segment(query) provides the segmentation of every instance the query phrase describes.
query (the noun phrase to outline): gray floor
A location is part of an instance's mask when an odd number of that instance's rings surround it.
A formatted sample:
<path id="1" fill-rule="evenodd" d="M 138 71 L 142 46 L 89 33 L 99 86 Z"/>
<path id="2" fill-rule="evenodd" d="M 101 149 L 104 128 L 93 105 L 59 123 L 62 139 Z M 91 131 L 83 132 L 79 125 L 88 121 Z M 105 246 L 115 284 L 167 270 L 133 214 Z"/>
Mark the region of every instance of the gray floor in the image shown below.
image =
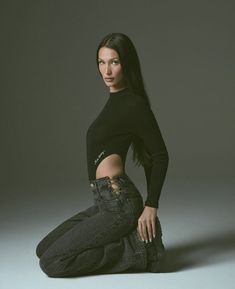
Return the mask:
<path id="1" fill-rule="evenodd" d="M 216 180 L 188 179 L 183 181 L 177 180 L 168 181 L 165 185 L 160 207 L 159 214 L 163 227 L 164 241 L 168 254 L 168 266 L 166 272 L 158 274 L 151 273 L 125 274 L 118 274 L 68 278 L 49 278 L 40 270 L 35 252 L 35 246 L 42 237 L 57 224 L 76 212 L 88 206 L 92 199 L 81 200 L 72 191 L 70 201 L 63 199 L 70 193 L 60 194 L 56 204 L 48 196 L 48 200 L 42 200 L 36 203 L 31 201 L 20 202 L 8 201 L 5 207 L 4 215 L 1 219 L 1 235 L 0 284 L 2 289 L 15 288 L 19 289 L 48 288 L 52 289 L 69 288 L 97 288 L 129 288 L 153 288 L 208 289 L 235 288 L 234 276 L 235 270 L 235 236 L 234 219 L 235 215 L 234 208 L 234 181 L 230 179 L 226 180 Z"/>

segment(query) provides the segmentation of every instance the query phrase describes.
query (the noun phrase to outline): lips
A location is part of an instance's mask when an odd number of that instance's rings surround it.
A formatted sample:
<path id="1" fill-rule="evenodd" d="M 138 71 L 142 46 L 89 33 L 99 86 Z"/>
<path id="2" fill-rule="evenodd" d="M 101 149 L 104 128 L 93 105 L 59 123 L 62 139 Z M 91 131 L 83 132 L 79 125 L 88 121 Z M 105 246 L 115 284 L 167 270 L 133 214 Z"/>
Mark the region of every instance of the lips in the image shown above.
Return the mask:
<path id="1" fill-rule="evenodd" d="M 105 80 L 113 80 L 115 78 L 105 78 Z"/>

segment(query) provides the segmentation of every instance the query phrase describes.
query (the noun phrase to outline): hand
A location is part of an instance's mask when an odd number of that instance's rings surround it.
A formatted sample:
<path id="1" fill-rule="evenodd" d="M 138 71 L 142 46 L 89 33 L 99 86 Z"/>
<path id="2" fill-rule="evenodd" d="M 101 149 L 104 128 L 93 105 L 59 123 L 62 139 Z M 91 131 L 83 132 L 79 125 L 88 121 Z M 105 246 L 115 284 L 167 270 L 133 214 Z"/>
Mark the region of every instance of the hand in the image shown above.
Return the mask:
<path id="1" fill-rule="evenodd" d="M 157 209 L 153 207 L 145 206 L 145 207 L 141 215 L 138 220 L 138 225 L 137 229 L 141 239 L 147 243 L 148 241 L 152 242 L 152 239 L 155 238 L 156 234 L 156 230 L 155 221 L 157 214 Z"/>

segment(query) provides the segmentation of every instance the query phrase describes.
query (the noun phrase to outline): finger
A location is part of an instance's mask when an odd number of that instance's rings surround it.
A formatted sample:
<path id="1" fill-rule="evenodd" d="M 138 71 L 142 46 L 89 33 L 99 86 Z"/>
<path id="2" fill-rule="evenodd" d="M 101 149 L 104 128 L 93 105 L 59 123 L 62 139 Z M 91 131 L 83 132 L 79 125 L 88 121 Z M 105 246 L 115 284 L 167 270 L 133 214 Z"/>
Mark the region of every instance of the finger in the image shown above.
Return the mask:
<path id="1" fill-rule="evenodd" d="M 152 221 L 151 221 L 147 223 L 147 228 L 149 240 L 147 241 L 151 242 L 152 240 Z"/>
<path id="2" fill-rule="evenodd" d="M 151 220 L 151 242 L 154 237 L 155 239 L 156 233 L 155 218 Z"/>
<path id="3" fill-rule="evenodd" d="M 142 230 L 142 222 L 140 221 L 138 221 L 138 231 L 142 241 L 144 241 L 144 238 Z"/>
<path id="4" fill-rule="evenodd" d="M 147 232 L 147 228 L 146 223 L 143 223 L 142 229 L 142 233 L 145 241 L 146 243 L 148 239 Z"/>
<path id="5" fill-rule="evenodd" d="M 156 219 L 154 218 L 151 224 L 152 224 L 152 226 L 153 238 L 157 237 L 156 236 Z"/>
<path id="6" fill-rule="evenodd" d="M 140 226 L 137 227 L 138 237 L 141 241 L 142 240 L 141 231 L 140 230 Z"/>

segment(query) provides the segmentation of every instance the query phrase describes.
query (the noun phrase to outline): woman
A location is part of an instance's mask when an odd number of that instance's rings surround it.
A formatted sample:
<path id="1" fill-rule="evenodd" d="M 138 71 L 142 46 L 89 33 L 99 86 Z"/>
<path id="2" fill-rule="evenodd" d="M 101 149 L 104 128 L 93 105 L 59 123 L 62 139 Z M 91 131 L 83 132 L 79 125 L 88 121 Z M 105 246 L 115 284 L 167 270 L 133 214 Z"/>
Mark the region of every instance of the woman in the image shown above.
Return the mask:
<path id="1" fill-rule="evenodd" d="M 97 48 L 96 60 L 99 72 L 109 90 L 109 98 L 98 116 L 89 127 L 86 133 L 88 172 L 90 186 L 94 196 L 94 204 L 85 210 L 78 213 L 65 221 L 47 235 L 37 246 L 36 253 L 40 260 L 40 268 L 50 277 L 64 277 L 103 273 L 109 273 L 137 271 L 160 272 L 164 254 L 161 226 L 157 214 L 160 194 L 168 166 L 168 153 L 158 125 L 150 106 L 149 100 L 145 91 L 138 57 L 132 41 L 125 34 L 119 33 L 107 34 Z M 133 153 L 133 160 L 144 167 L 147 184 L 147 197 L 144 204 L 141 194 L 125 171 L 125 160 L 130 145 L 132 145 Z"/>

